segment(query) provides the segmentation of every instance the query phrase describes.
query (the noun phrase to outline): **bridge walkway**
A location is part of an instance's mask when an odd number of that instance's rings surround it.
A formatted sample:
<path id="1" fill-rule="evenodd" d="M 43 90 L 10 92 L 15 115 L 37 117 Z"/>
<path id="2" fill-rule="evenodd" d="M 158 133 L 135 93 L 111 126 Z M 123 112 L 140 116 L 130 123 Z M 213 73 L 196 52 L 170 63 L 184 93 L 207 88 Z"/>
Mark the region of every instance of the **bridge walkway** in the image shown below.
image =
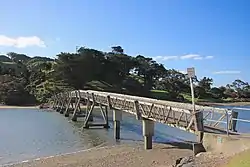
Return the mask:
<path id="1" fill-rule="evenodd" d="M 152 137 L 154 134 L 154 122 L 158 122 L 170 126 L 194 133 L 198 136 L 198 142 L 202 142 L 204 133 L 227 134 L 236 135 L 238 134 L 235 129 L 236 126 L 237 112 L 226 109 L 196 105 L 196 111 L 193 111 L 193 105 L 186 103 L 174 102 L 136 96 L 114 93 L 89 90 L 78 90 L 74 91 L 60 93 L 52 97 L 52 107 L 66 116 L 69 116 L 70 110 L 73 113 L 72 120 L 76 121 L 78 116 L 84 116 L 83 128 L 88 128 L 92 126 L 103 126 L 104 128 L 108 128 L 108 110 L 113 110 L 113 117 L 115 133 L 115 138 L 120 139 L 120 122 L 122 119 L 122 112 L 126 112 L 136 116 L 137 120 L 142 120 L 143 126 L 143 134 L 145 138 L 145 148 L 149 148 L 152 147 Z M 101 113 L 103 117 L 104 123 L 93 123 L 93 119 L 92 112 L 97 105 L 100 109 Z M 226 119 L 226 127 L 219 126 L 223 119 Z M 80 106 L 81 104 L 86 105 L 86 110 L 82 111 Z"/>

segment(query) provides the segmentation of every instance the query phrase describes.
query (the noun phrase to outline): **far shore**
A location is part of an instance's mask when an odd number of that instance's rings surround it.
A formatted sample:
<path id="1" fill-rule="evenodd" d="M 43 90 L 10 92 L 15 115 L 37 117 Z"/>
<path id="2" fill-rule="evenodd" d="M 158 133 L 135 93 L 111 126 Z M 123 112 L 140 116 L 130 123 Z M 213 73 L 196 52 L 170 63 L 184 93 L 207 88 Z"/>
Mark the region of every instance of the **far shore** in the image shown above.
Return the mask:
<path id="1" fill-rule="evenodd" d="M 212 107 L 219 106 L 250 106 L 250 102 L 229 102 L 225 103 L 227 102 L 223 103 L 219 103 L 207 102 L 198 102 L 197 104 L 201 105 L 212 106 Z"/>
<path id="2" fill-rule="evenodd" d="M 29 106 L 18 106 L 4 105 L 0 105 L 0 109 L 11 109 L 15 108 L 26 109 L 24 108 L 31 109 L 38 109 L 39 107 L 39 105 Z"/>

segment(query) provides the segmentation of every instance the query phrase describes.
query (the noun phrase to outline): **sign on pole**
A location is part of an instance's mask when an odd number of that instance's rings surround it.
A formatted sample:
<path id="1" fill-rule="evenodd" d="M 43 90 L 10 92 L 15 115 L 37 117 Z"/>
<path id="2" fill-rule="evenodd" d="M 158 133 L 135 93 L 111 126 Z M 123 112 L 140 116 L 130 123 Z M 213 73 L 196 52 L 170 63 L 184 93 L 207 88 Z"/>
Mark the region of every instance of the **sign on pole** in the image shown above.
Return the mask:
<path id="1" fill-rule="evenodd" d="M 192 99 L 193 108 L 193 112 L 195 112 L 195 105 L 194 90 L 193 85 L 192 78 L 195 77 L 195 68 L 193 67 L 191 68 L 187 68 L 187 71 L 190 82 L 191 93 Z"/>
<path id="2" fill-rule="evenodd" d="M 187 68 L 187 73 L 189 78 L 191 78 L 195 77 L 195 68 L 193 67 L 191 68 Z"/>
<path id="3" fill-rule="evenodd" d="M 196 112 L 195 103 L 194 90 L 192 77 L 193 79 L 195 76 L 195 68 L 193 67 L 191 68 L 187 68 L 187 71 L 190 82 L 191 91 L 192 99 L 193 110 L 194 118 L 193 116 L 194 120 L 195 130 L 198 131 L 199 131 L 200 128 L 197 126 L 201 126 L 199 125 L 198 124 L 199 121 L 196 120 L 203 119 L 203 117 L 201 118 L 197 118 L 196 115 L 197 117 Z"/>

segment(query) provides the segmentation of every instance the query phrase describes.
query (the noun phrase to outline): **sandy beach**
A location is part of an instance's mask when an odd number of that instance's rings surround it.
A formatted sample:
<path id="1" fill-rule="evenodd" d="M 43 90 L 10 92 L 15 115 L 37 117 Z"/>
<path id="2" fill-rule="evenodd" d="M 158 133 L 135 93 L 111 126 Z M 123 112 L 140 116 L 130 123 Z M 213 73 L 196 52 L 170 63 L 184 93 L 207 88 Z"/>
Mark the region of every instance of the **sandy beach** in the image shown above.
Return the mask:
<path id="1" fill-rule="evenodd" d="M 12 106 L 4 105 L 0 105 L 0 109 L 5 109 L 18 108 L 23 109 L 21 108 L 26 109 L 24 108 L 31 109 L 37 109 L 40 107 L 38 106 Z"/>
<path id="2" fill-rule="evenodd" d="M 118 167 L 116 166 L 123 167 L 169 167 L 175 164 L 176 159 L 192 155 L 192 150 L 185 148 L 179 148 L 171 145 L 161 144 L 154 144 L 153 149 L 151 150 L 144 150 L 142 144 L 134 145 L 124 144 L 124 145 L 104 147 L 100 148 L 95 148 L 90 150 L 64 155 L 57 156 L 53 157 L 49 157 L 13 165 L 9 165 L 9 167 L 63 167 Z M 216 167 L 220 165 L 225 163 L 226 158 L 222 154 L 218 154 L 204 153 L 194 159 L 194 162 L 197 167 Z"/>

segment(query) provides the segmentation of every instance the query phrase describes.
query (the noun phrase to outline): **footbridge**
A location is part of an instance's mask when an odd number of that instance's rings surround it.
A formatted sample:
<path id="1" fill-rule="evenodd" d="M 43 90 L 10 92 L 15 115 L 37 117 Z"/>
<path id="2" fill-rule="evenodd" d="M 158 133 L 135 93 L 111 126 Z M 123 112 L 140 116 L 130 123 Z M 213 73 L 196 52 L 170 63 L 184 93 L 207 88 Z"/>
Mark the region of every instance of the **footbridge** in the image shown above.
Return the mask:
<path id="1" fill-rule="evenodd" d="M 236 131 L 236 125 L 238 112 L 232 110 L 198 105 L 195 106 L 195 111 L 192 104 L 168 101 L 160 100 L 149 98 L 128 95 L 115 93 L 87 90 L 74 90 L 76 91 L 65 92 L 54 95 L 51 99 L 51 107 L 67 117 L 72 114 L 71 120 L 76 122 L 78 117 L 84 117 L 83 128 L 89 128 L 95 126 L 100 126 L 105 128 L 109 128 L 108 115 L 111 111 L 113 112 L 114 134 L 115 139 L 120 139 L 120 123 L 122 120 L 122 113 L 125 112 L 134 115 L 137 119 L 142 121 L 145 149 L 152 149 L 152 137 L 154 134 L 154 123 L 157 122 L 170 126 L 194 133 L 197 135 L 197 141 L 201 143 L 202 142 L 204 133 L 209 133 L 233 135 L 239 135 Z M 104 121 L 100 123 L 93 121 L 93 112 L 95 107 L 99 108 Z"/>

